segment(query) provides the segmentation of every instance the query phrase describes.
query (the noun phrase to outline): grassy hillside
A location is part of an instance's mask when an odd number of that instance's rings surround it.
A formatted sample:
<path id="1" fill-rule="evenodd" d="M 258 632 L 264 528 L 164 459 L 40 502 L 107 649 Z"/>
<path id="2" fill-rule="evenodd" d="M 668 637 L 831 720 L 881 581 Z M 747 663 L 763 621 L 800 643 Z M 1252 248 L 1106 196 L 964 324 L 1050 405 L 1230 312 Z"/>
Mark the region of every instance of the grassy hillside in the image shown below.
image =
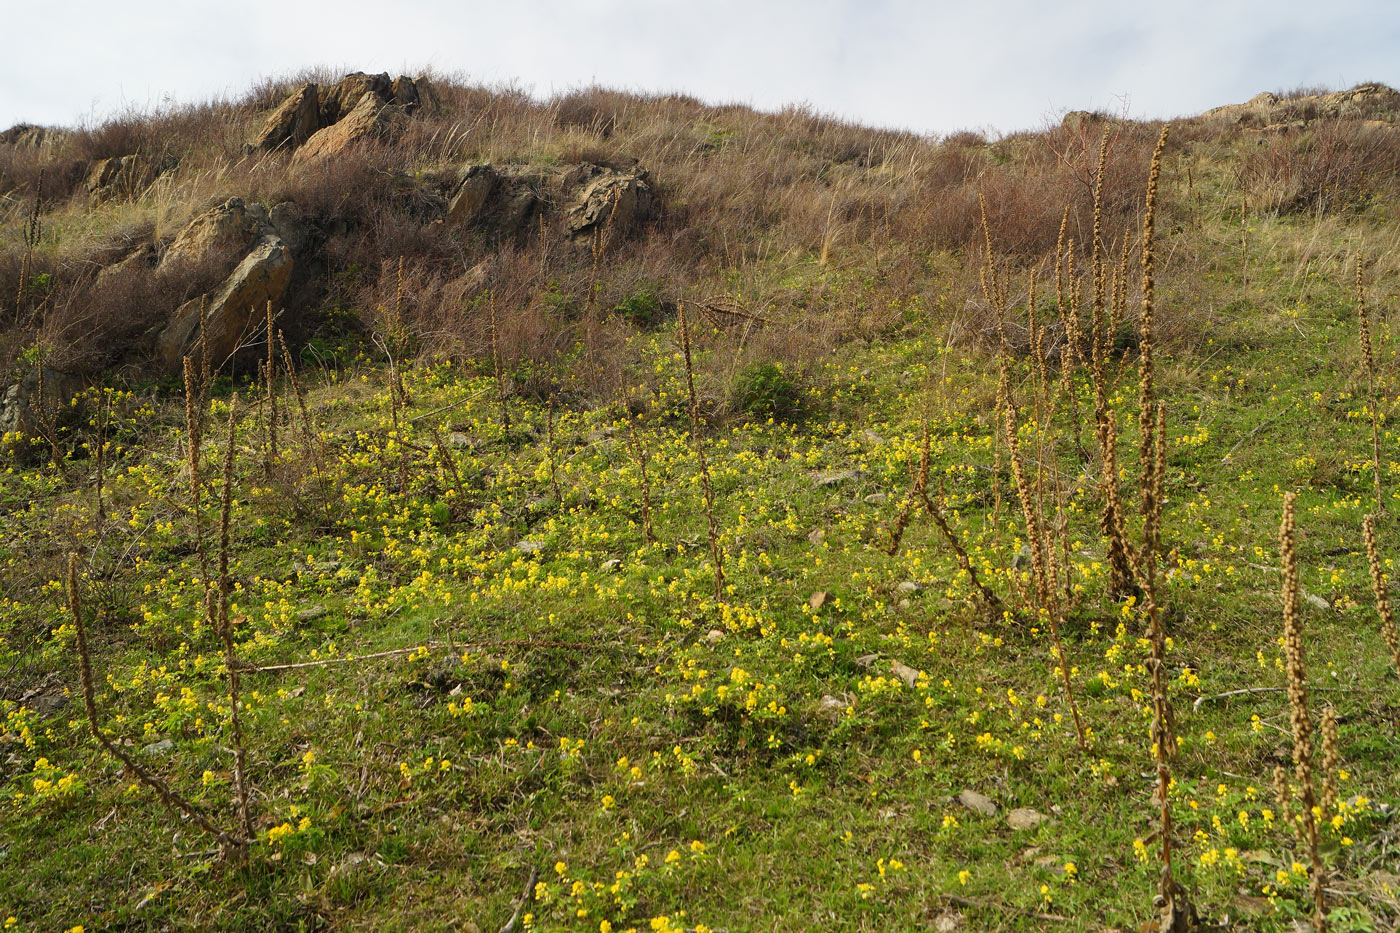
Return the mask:
<path id="1" fill-rule="evenodd" d="M 43 235 L 23 259 L 30 155 L 7 154 L 15 312 L 7 321 L 16 371 L 59 358 L 98 376 L 76 401 L 45 412 L 37 437 L 7 439 L 14 460 L 0 479 L 0 920 L 8 929 L 1153 930 L 1162 838 L 1152 737 L 1167 729 L 1174 872 L 1205 924 L 1281 931 L 1314 917 L 1314 859 L 1300 815 L 1284 616 L 1301 626 L 1328 930 L 1388 930 L 1400 923 L 1397 829 L 1400 675 L 1378 614 L 1361 524 L 1373 512 L 1381 570 L 1397 551 L 1396 222 L 1392 128 L 1351 116 L 1265 132 L 1207 117 L 1177 127 L 1161 166 L 1151 327 L 1144 328 L 1141 209 L 1156 126 L 1124 124 L 1099 163 L 1099 120 L 1001 140 L 921 140 L 787 115 L 596 92 L 546 104 L 449 85 L 404 142 L 346 157 L 421 195 L 444 166 L 474 157 L 575 160 L 568 145 L 642 158 L 663 196 L 659 219 L 606 254 L 468 239 L 448 248 L 394 212 L 350 214 L 354 178 L 242 160 L 240 145 L 294 81 L 233 104 L 131 120 L 144 139 L 210 142 L 181 149 L 169 202 L 149 192 L 93 205 L 78 189 L 40 201 Z M 274 203 L 294 182 L 353 186 L 310 225 L 347 224 L 284 318 L 301 322 L 263 382 L 248 358 L 189 382 L 153 377 L 138 334 L 116 359 L 59 339 L 75 321 L 110 321 L 82 258 L 122 222 L 159 247 L 206 203 L 235 194 Z M 108 744 L 185 800 L 186 813 L 94 740 L 85 707 L 77 622 L 91 663 L 93 713 Z M 1154 444 L 1140 434 L 1144 364 L 1166 419 L 1156 486 Z M 50 161 L 94 145 L 121 124 L 67 136 Z M 1111 414 L 1118 483 L 1106 483 L 1101 432 Z M 1094 264 L 1094 180 L 1104 177 L 1100 263 Z M 1112 548 L 1125 541 L 1134 556 L 1129 578 L 1114 580 Z M 1279 535 L 1287 492 L 1297 493 L 1291 547 Z M 494 114 L 479 130 L 451 132 L 469 112 Z M 1123 505 L 1109 533 L 1102 518 L 1110 487 Z M 170 290 L 163 315 L 199 281 Z"/>

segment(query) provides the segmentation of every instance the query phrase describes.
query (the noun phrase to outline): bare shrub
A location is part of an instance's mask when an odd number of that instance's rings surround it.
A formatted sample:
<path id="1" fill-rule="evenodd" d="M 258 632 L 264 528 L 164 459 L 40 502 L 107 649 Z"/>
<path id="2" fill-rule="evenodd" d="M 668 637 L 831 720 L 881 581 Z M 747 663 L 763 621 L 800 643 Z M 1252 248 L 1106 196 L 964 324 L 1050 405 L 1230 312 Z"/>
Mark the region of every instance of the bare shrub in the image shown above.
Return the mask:
<path id="1" fill-rule="evenodd" d="M 1281 212 L 1307 211 L 1321 214 L 1344 207 L 1366 197 L 1391 190 L 1400 171 L 1400 141 L 1390 127 L 1374 127 L 1352 120 L 1327 120 L 1302 133 L 1271 135 L 1245 158 L 1244 172 L 1251 182 L 1251 190 L 1262 195 L 1269 209 Z"/>

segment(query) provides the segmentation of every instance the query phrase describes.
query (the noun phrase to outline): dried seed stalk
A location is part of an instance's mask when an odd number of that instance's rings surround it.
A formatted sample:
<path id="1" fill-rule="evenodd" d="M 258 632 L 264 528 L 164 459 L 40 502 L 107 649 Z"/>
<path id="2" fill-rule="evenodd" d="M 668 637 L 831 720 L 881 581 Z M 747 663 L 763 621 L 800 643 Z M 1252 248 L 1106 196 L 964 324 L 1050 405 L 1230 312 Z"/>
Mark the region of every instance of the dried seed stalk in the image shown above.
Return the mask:
<path id="1" fill-rule="evenodd" d="M 227 439 L 223 468 L 223 480 L 220 521 L 218 583 L 217 629 L 224 651 L 230 709 L 230 722 L 234 759 L 233 780 L 239 820 L 245 839 L 253 836 L 246 772 L 246 757 L 239 709 L 240 703 L 239 663 L 236 656 L 229 610 L 232 587 L 229 571 L 231 514 L 235 455 L 235 434 L 237 411 L 237 394 L 230 399 Z"/>
<path id="2" fill-rule="evenodd" d="M 1280 556 L 1283 572 L 1282 592 L 1285 663 L 1288 682 L 1287 692 L 1290 706 L 1290 719 L 1294 742 L 1293 753 L 1299 798 L 1297 829 L 1300 846 L 1308 850 L 1312 866 L 1310 885 L 1314 903 L 1314 924 L 1319 931 L 1325 930 L 1324 868 L 1319 851 L 1319 809 L 1314 776 L 1313 749 L 1313 727 L 1309 709 L 1300 606 L 1300 589 L 1295 537 L 1295 493 L 1290 491 L 1284 495 L 1280 539 Z"/>
<path id="3" fill-rule="evenodd" d="M 1375 515 L 1367 515 L 1363 520 L 1363 534 L 1373 592 L 1376 600 L 1382 633 L 1391 655 L 1392 664 L 1400 675 L 1400 638 L 1388 596 L 1387 581 L 1380 558 L 1375 529 Z"/>
<path id="4" fill-rule="evenodd" d="M 715 567 L 714 589 L 716 602 L 723 602 L 725 581 L 722 549 L 719 530 L 714 509 L 714 494 L 701 431 L 700 408 L 695 386 L 690 336 L 685 307 L 683 303 L 678 307 L 690 409 L 692 437 L 698 460 L 707 519 L 707 527 L 711 557 Z"/>

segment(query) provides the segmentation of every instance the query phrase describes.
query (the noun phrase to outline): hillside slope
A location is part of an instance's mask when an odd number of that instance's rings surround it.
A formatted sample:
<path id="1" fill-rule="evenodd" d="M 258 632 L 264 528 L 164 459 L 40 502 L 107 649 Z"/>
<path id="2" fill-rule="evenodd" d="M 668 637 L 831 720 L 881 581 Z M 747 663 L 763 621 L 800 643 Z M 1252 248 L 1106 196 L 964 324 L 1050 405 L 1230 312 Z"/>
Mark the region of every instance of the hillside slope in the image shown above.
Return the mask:
<path id="1" fill-rule="evenodd" d="M 1333 95 L 1276 96 L 1174 125 L 1156 175 L 1155 234 L 1143 250 L 1143 206 L 1158 127 L 1071 113 L 1059 128 L 1002 139 L 921 139 L 784 114 L 592 91 L 545 103 L 445 81 L 312 76 L 265 87 L 242 102 L 143 116 L 82 132 L 10 131 L 0 142 L 7 205 L 8 457 L 0 482 L 0 920 L 13 929 L 1127 930 L 1203 926 L 1287 931 L 1322 907 L 1331 930 L 1387 930 L 1400 923 L 1395 854 L 1400 651 L 1378 605 L 1396 549 L 1396 220 L 1394 92 L 1374 86 Z M 1161 919 L 1162 781 L 1167 779 L 1177 912 Z M 354 117 L 369 135 L 335 153 L 326 135 Z M 137 185 L 102 158 L 164 167 Z"/>

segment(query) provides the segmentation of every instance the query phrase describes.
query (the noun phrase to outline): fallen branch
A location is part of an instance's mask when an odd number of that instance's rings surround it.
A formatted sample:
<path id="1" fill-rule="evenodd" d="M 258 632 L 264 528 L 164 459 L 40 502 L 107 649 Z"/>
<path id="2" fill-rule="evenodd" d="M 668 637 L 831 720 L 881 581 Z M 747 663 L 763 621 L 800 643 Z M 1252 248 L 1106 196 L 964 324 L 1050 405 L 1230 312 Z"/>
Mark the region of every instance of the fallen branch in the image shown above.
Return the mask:
<path id="1" fill-rule="evenodd" d="M 947 902 L 957 906 L 987 909 L 992 909 L 1004 912 L 1009 911 L 1042 920 L 1057 922 L 1067 922 L 1069 918 L 1061 915 L 1051 914 L 1017 908 L 994 899 L 973 899 L 945 893 L 940 896 Z"/>
<path id="2" fill-rule="evenodd" d="M 499 933 L 513 933 L 524 911 L 525 907 L 534 900 L 534 891 L 538 877 L 538 868 L 532 866 L 528 881 L 511 917 L 501 929 Z"/>
<path id="3" fill-rule="evenodd" d="M 437 414 L 443 413 L 480 398 L 487 393 L 484 390 L 473 395 L 465 397 L 442 407 L 418 415 L 405 420 L 410 424 Z"/>
<path id="4" fill-rule="evenodd" d="M 1238 689 L 1212 695 L 1201 695 L 1193 702 L 1193 712 L 1199 711 L 1200 707 L 1207 702 L 1236 696 L 1269 693 L 1279 693 L 1286 692 L 1286 688 L 1280 687 L 1257 687 Z M 1380 691 L 1351 688 L 1309 685 L 1311 690 L 1341 693 L 1364 694 L 1375 694 Z"/>

